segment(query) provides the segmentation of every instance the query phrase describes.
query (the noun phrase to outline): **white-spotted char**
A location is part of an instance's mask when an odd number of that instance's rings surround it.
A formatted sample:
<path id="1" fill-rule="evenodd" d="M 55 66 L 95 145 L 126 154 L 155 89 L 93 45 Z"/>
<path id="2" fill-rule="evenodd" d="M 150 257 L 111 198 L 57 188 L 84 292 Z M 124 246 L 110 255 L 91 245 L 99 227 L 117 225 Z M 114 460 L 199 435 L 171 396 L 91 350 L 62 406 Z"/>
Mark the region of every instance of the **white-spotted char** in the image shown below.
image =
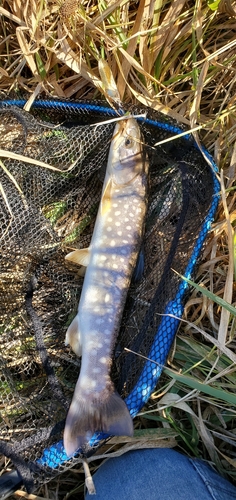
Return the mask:
<path id="1" fill-rule="evenodd" d="M 102 431 L 111 435 L 133 435 L 133 423 L 126 404 L 115 391 L 110 375 L 113 351 L 120 325 L 127 294 L 141 244 L 146 208 L 148 165 L 143 152 L 141 136 L 138 123 L 131 117 L 117 123 L 111 143 L 101 200 L 93 234 L 89 248 L 77 250 L 67 255 L 67 259 L 87 267 L 77 314 L 66 333 L 66 343 L 69 343 L 78 356 L 82 356 L 81 370 L 75 389 L 72 402 L 67 416 L 64 434 L 64 445 L 67 455 L 71 456 L 76 450 L 85 444 L 95 431 Z"/>

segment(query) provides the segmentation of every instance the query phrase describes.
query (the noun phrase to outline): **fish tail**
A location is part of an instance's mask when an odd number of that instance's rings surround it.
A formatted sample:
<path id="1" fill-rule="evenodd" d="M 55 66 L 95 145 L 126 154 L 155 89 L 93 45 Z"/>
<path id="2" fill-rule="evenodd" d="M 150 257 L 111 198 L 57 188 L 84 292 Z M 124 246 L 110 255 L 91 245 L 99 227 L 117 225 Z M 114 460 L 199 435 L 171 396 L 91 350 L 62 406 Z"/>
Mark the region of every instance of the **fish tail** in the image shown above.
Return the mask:
<path id="1" fill-rule="evenodd" d="M 80 392 L 76 388 L 70 408 L 67 417 L 64 432 L 64 447 L 68 457 L 72 456 L 77 450 L 85 445 L 96 431 L 103 432 L 110 435 L 133 436 L 133 422 L 128 409 L 125 403 L 117 392 L 110 392 L 107 398 L 102 397 L 99 399 L 97 395 L 93 398 L 81 396 Z"/>

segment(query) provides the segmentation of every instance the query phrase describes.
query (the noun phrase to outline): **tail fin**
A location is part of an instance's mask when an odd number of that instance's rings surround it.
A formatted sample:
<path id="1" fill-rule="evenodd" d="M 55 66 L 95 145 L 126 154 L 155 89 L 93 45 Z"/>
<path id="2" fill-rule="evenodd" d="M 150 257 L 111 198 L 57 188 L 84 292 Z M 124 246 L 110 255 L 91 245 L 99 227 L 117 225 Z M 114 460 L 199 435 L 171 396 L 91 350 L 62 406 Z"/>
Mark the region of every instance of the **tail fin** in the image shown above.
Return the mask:
<path id="1" fill-rule="evenodd" d="M 104 432 L 110 435 L 118 435 L 133 436 L 133 422 L 127 407 L 125 403 L 116 392 L 111 393 L 107 399 L 103 401 L 93 398 L 84 399 L 76 396 L 76 390 L 67 416 L 64 433 L 64 448 L 69 458 L 71 456 L 89 440 L 96 431 Z"/>

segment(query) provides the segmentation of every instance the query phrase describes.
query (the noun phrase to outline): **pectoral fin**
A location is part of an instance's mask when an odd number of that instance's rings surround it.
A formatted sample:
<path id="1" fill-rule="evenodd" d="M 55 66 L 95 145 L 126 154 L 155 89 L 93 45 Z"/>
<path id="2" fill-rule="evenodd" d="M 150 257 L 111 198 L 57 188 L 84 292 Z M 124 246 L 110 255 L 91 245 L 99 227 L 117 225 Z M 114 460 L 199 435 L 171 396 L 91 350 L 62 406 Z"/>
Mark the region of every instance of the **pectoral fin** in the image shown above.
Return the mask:
<path id="1" fill-rule="evenodd" d="M 101 203 L 101 215 L 104 216 L 110 208 L 111 204 L 111 193 L 112 181 L 110 178 L 107 183 L 103 192 Z"/>
<path id="2" fill-rule="evenodd" d="M 79 319 L 78 314 L 77 314 L 68 328 L 66 334 L 65 341 L 65 345 L 69 344 L 77 356 L 81 357 L 82 353 L 82 348 L 81 337 L 79 329 Z"/>
<path id="3" fill-rule="evenodd" d="M 78 269 L 77 274 L 82 277 L 83 277 L 85 276 L 86 268 L 85 266 L 82 266 Z"/>
<path id="4" fill-rule="evenodd" d="M 65 259 L 77 264 L 87 267 L 89 263 L 90 255 L 89 247 L 84 249 L 78 249 L 66 255 Z"/>

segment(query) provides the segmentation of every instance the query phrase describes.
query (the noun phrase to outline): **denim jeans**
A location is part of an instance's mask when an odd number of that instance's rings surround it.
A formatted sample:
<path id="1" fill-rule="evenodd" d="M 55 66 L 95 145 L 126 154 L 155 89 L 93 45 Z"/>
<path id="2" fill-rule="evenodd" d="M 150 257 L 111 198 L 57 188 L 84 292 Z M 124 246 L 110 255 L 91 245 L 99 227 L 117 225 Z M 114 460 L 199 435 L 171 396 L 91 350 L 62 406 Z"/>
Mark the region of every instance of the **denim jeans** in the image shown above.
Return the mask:
<path id="1" fill-rule="evenodd" d="M 236 500 L 236 488 L 201 460 L 189 458 L 172 449 L 165 449 L 145 449 L 132 451 L 119 457 L 108 459 L 98 470 L 93 477 L 94 483 L 96 490 L 96 500 L 192 500 Z M 87 493 L 84 499 L 88 500 L 92 497 Z"/>

